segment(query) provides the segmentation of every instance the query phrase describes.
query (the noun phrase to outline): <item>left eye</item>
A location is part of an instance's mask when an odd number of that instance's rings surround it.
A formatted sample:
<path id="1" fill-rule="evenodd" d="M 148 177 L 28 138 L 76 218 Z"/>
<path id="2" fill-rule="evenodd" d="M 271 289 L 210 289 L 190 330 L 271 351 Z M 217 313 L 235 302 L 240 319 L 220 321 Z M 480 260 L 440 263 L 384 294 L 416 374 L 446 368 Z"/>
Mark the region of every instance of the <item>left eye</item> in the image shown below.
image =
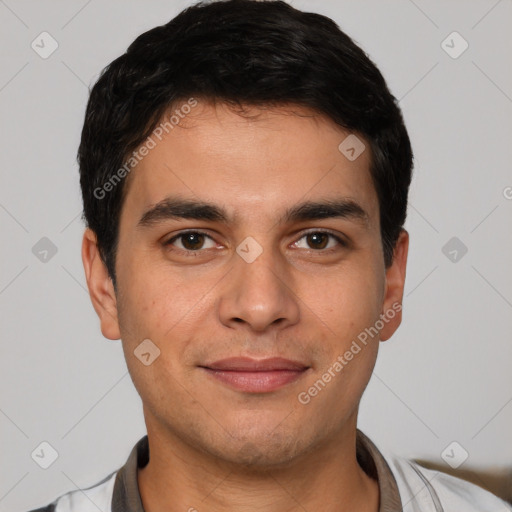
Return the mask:
<path id="1" fill-rule="evenodd" d="M 313 250 L 318 250 L 331 249 L 337 245 L 335 244 L 328 247 L 327 246 L 329 242 L 329 238 L 333 239 L 338 244 L 342 246 L 346 246 L 346 243 L 339 237 L 329 232 L 321 231 L 316 231 L 307 233 L 300 238 L 294 245 L 299 247 L 300 240 L 306 239 L 308 245 L 312 246 Z"/>

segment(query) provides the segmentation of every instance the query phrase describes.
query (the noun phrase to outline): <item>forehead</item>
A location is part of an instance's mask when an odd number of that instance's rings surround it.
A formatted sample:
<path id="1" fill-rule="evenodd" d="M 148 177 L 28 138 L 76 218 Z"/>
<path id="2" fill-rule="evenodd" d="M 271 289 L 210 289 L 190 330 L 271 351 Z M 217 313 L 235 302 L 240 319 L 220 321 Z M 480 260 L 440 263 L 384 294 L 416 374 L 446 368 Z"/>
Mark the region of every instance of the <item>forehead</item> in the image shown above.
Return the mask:
<path id="1" fill-rule="evenodd" d="M 170 196 L 175 196 L 214 203 L 221 202 L 225 210 L 232 213 L 233 218 L 250 215 L 280 216 L 294 204 L 319 197 L 335 199 L 342 196 L 362 205 L 371 218 L 378 213 L 378 203 L 370 173 L 371 156 L 368 143 L 360 136 L 343 129 L 327 117 L 307 108 L 295 105 L 264 107 L 244 106 L 244 112 L 234 111 L 232 107 L 222 103 L 214 105 L 198 100 L 194 108 L 180 109 L 179 103 L 166 113 L 148 140 L 150 148 L 136 165 L 130 175 L 122 215 L 131 217 L 141 213 Z"/>

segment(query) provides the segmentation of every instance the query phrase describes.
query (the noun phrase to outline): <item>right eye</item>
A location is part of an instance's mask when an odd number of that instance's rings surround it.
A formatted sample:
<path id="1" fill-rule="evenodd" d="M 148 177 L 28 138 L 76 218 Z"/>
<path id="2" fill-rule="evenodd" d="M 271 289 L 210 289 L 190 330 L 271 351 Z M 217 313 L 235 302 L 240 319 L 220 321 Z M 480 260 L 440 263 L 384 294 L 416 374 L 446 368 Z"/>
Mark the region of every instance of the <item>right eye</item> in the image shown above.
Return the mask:
<path id="1" fill-rule="evenodd" d="M 204 242 L 206 238 L 210 239 L 214 244 L 206 249 L 215 247 L 215 243 L 211 237 L 205 233 L 198 231 L 192 231 L 188 231 L 179 233 L 168 240 L 169 241 L 164 242 L 164 247 L 173 246 L 177 240 L 182 245 L 177 247 L 178 250 L 187 253 L 196 253 L 203 249 Z"/>

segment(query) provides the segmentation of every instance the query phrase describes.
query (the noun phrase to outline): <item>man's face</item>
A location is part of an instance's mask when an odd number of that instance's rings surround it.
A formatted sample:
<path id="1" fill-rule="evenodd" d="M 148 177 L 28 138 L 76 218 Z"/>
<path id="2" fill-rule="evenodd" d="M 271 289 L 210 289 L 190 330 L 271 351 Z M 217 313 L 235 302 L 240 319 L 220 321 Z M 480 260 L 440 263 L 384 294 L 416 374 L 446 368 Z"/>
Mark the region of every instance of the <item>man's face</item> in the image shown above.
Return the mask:
<path id="1" fill-rule="evenodd" d="M 118 286 L 116 318 L 105 314 L 101 324 L 104 333 L 119 329 L 130 374 L 142 399 L 148 431 L 158 431 L 223 460 L 264 465 L 284 463 L 355 427 L 358 403 L 370 377 L 377 355 L 379 336 L 370 337 L 341 371 L 332 370 L 335 362 L 346 353 L 365 328 L 372 327 L 401 296 L 404 281 L 389 285 L 389 277 L 398 271 L 384 267 L 380 230 L 378 198 L 371 180 L 369 145 L 355 160 L 347 158 L 337 147 L 349 134 L 326 118 L 295 106 L 301 117 L 284 108 L 269 110 L 252 109 L 251 114 L 260 114 L 256 120 L 241 117 L 222 104 L 215 107 L 201 102 L 159 142 L 131 173 L 121 215 L 116 265 Z M 222 211 L 227 219 L 197 215 L 193 218 L 172 217 L 163 205 L 169 198 L 206 203 Z M 285 214 L 304 202 L 328 202 L 345 204 L 336 216 L 307 212 L 286 218 Z M 257 360 L 283 358 L 299 364 L 294 370 L 282 363 L 250 372 L 239 362 L 215 363 L 235 356 Z M 148 338 L 161 354 L 147 366 L 133 353 Z M 382 328 L 381 338 L 386 340 L 399 325 L 399 313 Z M 303 397 L 320 378 L 324 382 L 307 399 Z M 331 368 L 331 378 L 322 377 Z"/>

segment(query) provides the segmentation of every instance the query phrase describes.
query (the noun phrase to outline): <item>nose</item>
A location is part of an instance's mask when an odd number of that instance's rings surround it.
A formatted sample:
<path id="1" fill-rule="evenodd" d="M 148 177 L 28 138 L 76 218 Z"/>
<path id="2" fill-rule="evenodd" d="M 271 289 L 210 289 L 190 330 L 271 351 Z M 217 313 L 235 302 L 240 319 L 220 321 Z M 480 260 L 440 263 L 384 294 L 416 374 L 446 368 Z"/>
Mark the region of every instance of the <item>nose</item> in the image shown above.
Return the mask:
<path id="1" fill-rule="evenodd" d="M 286 262 L 271 250 L 262 247 L 263 251 L 254 261 L 246 260 L 238 254 L 234 254 L 232 270 L 226 275 L 219 306 L 219 313 L 222 324 L 234 328 L 244 328 L 259 332 L 265 331 L 269 329 L 283 329 L 298 322 L 299 316 L 299 299 L 295 293 L 290 268 L 286 267 Z"/>

